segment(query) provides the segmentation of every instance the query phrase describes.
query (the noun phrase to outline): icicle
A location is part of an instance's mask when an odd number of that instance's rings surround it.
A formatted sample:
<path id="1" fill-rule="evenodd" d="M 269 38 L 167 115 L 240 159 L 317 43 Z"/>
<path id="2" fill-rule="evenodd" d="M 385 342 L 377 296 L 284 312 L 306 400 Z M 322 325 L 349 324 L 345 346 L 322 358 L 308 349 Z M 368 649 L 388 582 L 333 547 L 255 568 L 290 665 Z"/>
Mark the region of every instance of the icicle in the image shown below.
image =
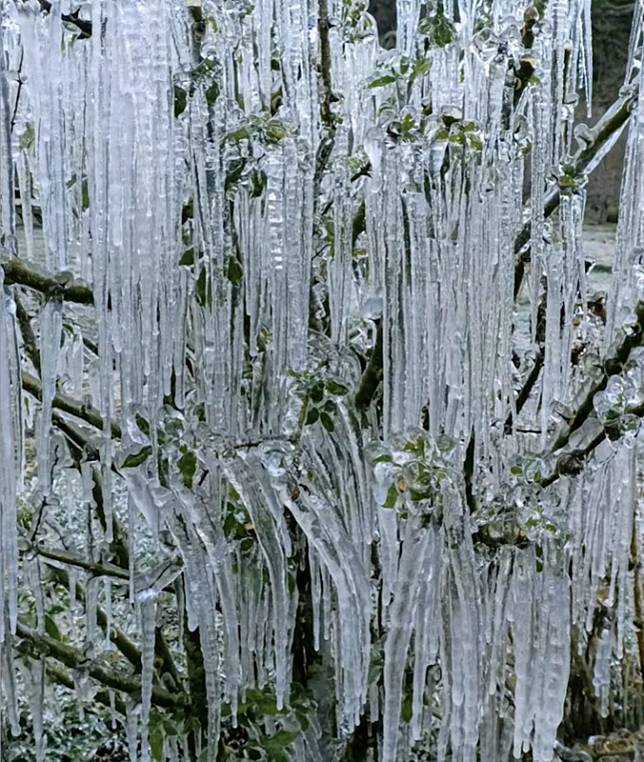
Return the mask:
<path id="1" fill-rule="evenodd" d="M 390 623 L 385 645 L 384 688 L 385 694 L 383 740 L 383 755 L 385 759 L 395 759 L 399 735 L 399 722 L 405 663 L 418 602 L 418 593 L 421 589 L 427 573 L 428 555 L 432 535 L 430 531 L 422 529 L 422 516 L 418 515 L 406 527 L 393 602 L 389 609 Z"/>
<path id="2" fill-rule="evenodd" d="M 43 658 L 36 658 L 31 661 L 26 677 L 29 688 L 28 691 L 35 745 L 35 756 L 36 762 L 45 762 L 46 746 L 46 736 L 44 730 L 44 720 L 45 682 L 45 664 Z"/>
<path id="3" fill-rule="evenodd" d="M 141 710 L 141 743 L 142 753 L 141 758 L 142 762 L 146 762 L 150 759 L 149 752 L 149 718 L 151 706 L 154 665 L 156 627 L 156 601 L 154 597 L 145 593 L 139 596 L 139 603 L 141 623 L 142 650 L 141 661 L 141 677 L 142 687 Z"/>
<path id="4" fill-rule="evenodd" d="M 10 93 L 6 67 L 4 25 L 0 25 L 0 252 L 15 256 L 17 253 L 14 202 L 14 179 L 11 140 L 11 115 L 13 111 L 13 106 L 10 100 Z"/>
<path id="5" fill-rule="evenodd" d="M 0 698 L 1 698 L 8 717 L 11 736 L 16 737 L 20 735 L 21 731 L 18 706 L 18 695 L 16 683 L 16 669 L 13 656 L 13 636 L 9 635 L 5 635 L 4 641 L 0 646 Z"/>
<path id="6" fill-rule="evenodd" d="M 5 624 L 8 624 L 10 635 L 15 632 L 17 617 L 17 582 L 18 552 L 16 490 L 17 468 L 22 449 L 22 444 L 15 426 L 14 407 L 20 404 L 19 391 L 19 382 L 11 363 L 12 353 L 11 348 L 10 331 L 13 327 L 13 317 L 9 300 L 4 285 L 4 276 L 0 273 L 0 369 L 0 566 L 2 570 L 0 577 L 0 598 L 3 610 L 8 610 L 8 619 L 0 615 L 0 644 L 5 638 Z"/>

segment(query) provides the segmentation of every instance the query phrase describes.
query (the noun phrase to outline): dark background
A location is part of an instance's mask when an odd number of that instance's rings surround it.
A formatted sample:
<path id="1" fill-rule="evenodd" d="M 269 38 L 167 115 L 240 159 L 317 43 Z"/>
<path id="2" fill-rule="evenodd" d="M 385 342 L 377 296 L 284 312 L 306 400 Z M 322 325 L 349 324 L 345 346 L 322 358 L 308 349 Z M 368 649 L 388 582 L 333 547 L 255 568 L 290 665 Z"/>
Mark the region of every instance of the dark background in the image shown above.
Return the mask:
<path id="1" fill-rule="evenodd" d="M 590 122 L 594 123 L 617 97 L 623 81 L 627 56 L 634 0 L 593 0 L 593 48 L 594 52 L 593 115 Z M 588 219 L 599 222 L 616 221 L 620 181 L 624 152 L 624 135 L 619 143 L 589 180 L 587 212 Z M 369 10 L 376 18 L 383 43 L 391 43 L 395 36 L 396 0 L 371 0 Z M 579 120 L 585 121 L 585 107 L 581 107 Z"/>

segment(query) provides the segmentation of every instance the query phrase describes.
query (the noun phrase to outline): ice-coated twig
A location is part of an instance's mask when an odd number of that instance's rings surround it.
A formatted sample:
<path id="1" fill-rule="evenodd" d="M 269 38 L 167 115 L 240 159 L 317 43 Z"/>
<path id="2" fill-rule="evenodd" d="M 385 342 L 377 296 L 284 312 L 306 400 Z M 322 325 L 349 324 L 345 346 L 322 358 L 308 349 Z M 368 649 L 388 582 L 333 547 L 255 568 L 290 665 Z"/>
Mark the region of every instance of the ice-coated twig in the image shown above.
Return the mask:
<path id="1" fill-rule="evenodd" d="M 54 408 L 80 419 L 93 426 L 102 432 L 103 429 L 103 419 L 99 411 L 91 405 L 87 405 L 80 402 L 63 394 L 58 393 L 54 396 L 52 404 Z M 25 371 L 22 375 L 23 389 L 38 399 L 41 399 L 42 389 L 40 381 L 34 376 Z M 119 424 L 112 420 L 111 425 L 112 438 L 121 438 L 121 429 Z"/>
<path id="2" fill-rule="evenodd" d="M 46 672 L 49 678 L 58 684 L 72 690 L 76 690 L 76 684 L 70 674 L 55 663 L 48 661 L 45 666 Z M 116 695 L 112 694 L 108 691 L 102 691 L 98 690 L 93 696 L 94 700 L 103 705 L 111 709 L 113 707 L 121 715 L 125 717 L 127 713 L 127 708 L 124 701 Z"/>
<path id="3" fill-rule="evenodd" d="M 355 404 L 358 409 L 364 409 L 368 408 L 377 390 L 382 378 L 383 348 L 382 318 L 377 321 L 376 337 L 375 342 L 365 369 L 359 382 L 355 397 Z"/>
<path id="4" fill-rule="evenodd" d="M 92 661 L 88 661 L 81 651 L 69 645 L 42 633 L 38 632 L 19 621 L 16 630 L 17 636 L 29 642 L 36 653 L 42 656 L 50 656 L 71 669 L 86 668 L 90 677 L 105 686 L 135 696 L 140 695 L 141 688 L 140 681 L 129 676 L 106 668 Z M 171 709 L 179 709 L 187 705 L 187 698 L 181 693 L 168 691 L 155 685 L 152 689 L 152 704 Z"/>
<path id="5" fill-rule="evenodd" d="M 126 581 L 130 579 L 127 571 L 116 565 L 111 563 L 101 563 L 91 562 L 62 550 L 52 550 L 39 545 L 35 548 L 35 552 L 41 557 L 66 565 L 81 568 L 89 572 L 94 576 L 105 576 L 112 577 Z"/>
<path id="6" fill-rule="evenodd" d="M 66 273 L 56 277 L 44 273 L 34 266 L 29 265 L 23 260 L 14 257 L 1 260 L 0 265 L 5 271 L 5 285 L 18 284 L 40 292 L 50 298 L 59 298 L 65 301 L 88 305 L 93 305 L 94 301 L 92 290 L 89 286 L 73 281 L 70 275 Z"/>
<path id="7" fill-rule="evenodd" d="M 632 350 L 642 345 L 644 334 L 644 302 L 639 302 L 636 309 L 637 323 L 624 337 L 613 352 L 604 360 L 603 365 L 604 372 L 602 376 L 590 389 L 569 419 L 567 426 L 557 437 L 550 451 L 552 453 L 566 447 L 573 433 L 579 429 L 589 417 L 593 411 L 593 405 L 596 395 L 605 389 L 610 377 L 622 372 Z"/>
<path id="8" fill-rule="evenodd" d="M 629 119 L 632 107 L 636 99 L 636 93 L 631 90 L 626 94 L 621 95 L 606 111 L 592 130 L 592 138 L 585 147 L 581 148 L 571 163 L 576 175 L 590 171 L 595 167 L 612 146 Z M 522 286 L 526 264 L 530 262 L 531 256 L 530 240 L 531 236 L 531 223 L 527 222 L 515 240 L 514 248 L 517 259 L 515 270 L 514 289 L 514 298 L 517 298 Z M 544 218 L 550 217 L 558 207 L 560 203 L 560 190 L 556 187 L 546 197 L 544 205 Z"/>

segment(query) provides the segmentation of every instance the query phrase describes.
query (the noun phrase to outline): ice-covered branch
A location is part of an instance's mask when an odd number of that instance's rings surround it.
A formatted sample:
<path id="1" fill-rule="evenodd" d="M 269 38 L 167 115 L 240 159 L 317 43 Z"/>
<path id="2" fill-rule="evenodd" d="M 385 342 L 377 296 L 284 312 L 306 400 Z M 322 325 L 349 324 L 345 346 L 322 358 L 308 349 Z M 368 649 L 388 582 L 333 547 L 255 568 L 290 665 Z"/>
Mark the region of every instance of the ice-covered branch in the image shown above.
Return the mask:
<path id="1" fill-rule="evenodd" d="M 134 642 L 109 618 L 107 613 L 102 606 L 96 605 L 95 610 L 97 623 L 105 632 L 109 631 L 109 638 L 113 644 L 138 673 L 141 669 L 141 652 Z M 61 568 L 51 566 L 50 570 L 54 578 L 68 589 L 70 582 L 68 572 Z M 84 585 L 77 580 L 75 586 L 76 596 L 82 602 L 86 602 L 86 591 Z"/>
<path id="2" fill-rule="evenodd" d="M 382 320 L 380 319 L 377 325 L 376 337 L 375 342 L 365 369 L 360 379 L 355 397 L 355 404 L 358 409 L 364 409 L 368 408 L 376 392 L 382 378 L 383 350 L 383 341 Z"/>
<path id="3" fill-rule="evenodd" d="M 96 605 L 95 611 L 97 623 L 105 632 L 109 632 L 109 638 L 114 645 L 133 667 L 137 673 L 141 671 L 141 651 L 125 632 L 123 632 L 109 617 L 103 606 Z M 181 686 L 181 678 L 161 628 L 157 627 L 155 639 L 155 653 L 160 672 L 170 675 L 177 686 Z M 58 567 L 50 567 L 52 573 L 65 587 L 69 587 L 69 575 L 65 569 Z M 86 599 L 85 588 L 78 580 L 75 587 L 77 596 L 83 603 Z M 58 558 L 62 563 L 68 563 Z"/>
<path id="4" fill-rule="evenodd" d="M 322 122 L 333 132 L 335 127 L 331 106 L 333 98 L 333 90 L 331 68 L 331 51 L 329 39 L 330 24 L 328 6 L 328 0 L 319 0 L 318 30 L 320 41 L 320 72 L 323 91 L 321 105 L 321 116 Z"/>
<path id="5" fill-rule="evenodd" d="M 22 337 L 25 350 L 34 367 L 39 374 L 40 372 L 40 353 L 34 333 L 30 323 L 31 318 L 18 295 L 14 293 L 14 301 L 16 305 L 16 315 Z"/>
<path id="6" fill-rule="evenodd" d="M 603 442 L 609 437 L 606 429 L 602 428 L 584 447 L 567 452 L 559 456 L 556 467 L 552 473 L 542 479 L 540 483 L 543 488 L 553 483 L 561 476 L 567 475 L 574 476 L 578 474 L 584 462 L 594 451 Z M 637 406 L 628 407 L 624 410 L 627 415 L 639 418 L 644 418 L 644 403 Z"/>
<path id="7" fill-rule="evenodd" d="M 35 266 L 28 265 L 24 260 L 16 258 L 8 258 L 0 262 L 0 266 L 5 270 L 5 285 L 18 284 L 40 292 L 51 298 L 59 298 L 65 301 L 89 305 L 93 305 L 94 301 L 92 290 L 89 286 L 81 283 L 75 283 L 68 273 L 53 276 L 41 273 Z"/>
<path id="8" fill-rule="evenodd" d="M 611 376 L 621 373 L 633 349 L 642 345 L 644 326 L 644 301 L 639 301 L 635 312 L 637 322 L 625 336 L 612 353 L 605 359 L 603 364 L 604 372 L 600 380 L 593 384 L 569 420 L 568 424 L 558 436 L 551 449 L 553 453 L 567 446 L 573 433 L 579 429 L 589 417 L 593 411 L 594 402 L 597 394 L 605 389 Z"/>
<path id="9" fill-rule="evenodd" d="M 570 163 L 576 175 L 591 171 L 596 167 L 617 139 L 628 120 L 637 95 L 631 91 L 616 100 L 590 131 L 585 146 L 580 148 L 578 152 Z M 531 236 L 531 223 L 527 221 L 515 241 L 515 253 L 518 257 L 515 270 L 514 295 L 516 300 L 522 286 L 526 264 L 530 262 L 531 254 L 530 242 Z M 560 204 L 560 191 L 557 186 L 546 197 L 543 215 L 547 218 L 551 216 Z"/>
<path id="10" fill-rule="evenodd" d="M 129 573 L 117 565 L 110 563 L 96 563 L 77 557 L 72 554 L 62 550 L 50 550 L 38 545 L 35 549 L 36 553 L 44 558 L 69 566 L 81 568 L 95 576 L 105 576 L 114 577 L 125 581 L 129 580 Z"/>
<path id="11" fill-rule="evenodd" d="M 80 402 L 63 394 L 57 393 L 53 400 L 53 407 L 82 420 L 98 429 L 99 431 L 103 431 L 103 419 L 99 411 L 91 405 L 87 405 Z M 24 390 L 40 400 L 42 393 L 42 387 L 40 381 L 34 376 L 23 370 L 22 379 L 22 383 Z M 121 438 L 121 429 L 118 423 L 112 421 L 111 426 L 112 437 L 117 438 Z"/>
<path id="12" fill-rule="evenodd" d="M 30 643 L 36 653 L 45 657 L 50 656 L 71 669 L 85 669 L 90 677 L 105 686 L 112 689 L 135 696 L 139 696 L 141 692 L 141 681 L 131 677 L 126 674 L 120 673 L 88 660 L 79 650 L 48 635 L 38 632 L 19 621 L 16 628 L 17 635 Z M 187 700 L 183 693 L 171 692 L 157 686 L 152 686 L 152 703 L 158 706 L 176 710 L 184 708 L 187 704 Z"/>
<path id="13" fill-rule="evenodd" d="M 69 689 L 75 691 L 77 687 L 72 677 L 68 672 L 51 661 L 48 661 L 45 666 L 48 677 L 56 683 Z M 93 697 L 95 701 L 109 708 L 113 707 L 118 713 L 124 717 L 127 715 L 127 708 L 125 703 L 117 696 L 112 695 L 107 691 L 97 691 Z"/>
<path id="14" fill-rule="evenodd" d="M 535 386 L 543 367 L 544 359 L 544 354 L 542 348 L 537 354 L 525 381 L 517 395 L 516 402 L 516 412 L 518 416 L 531 394 Z M 504 429 L 506 434 L 511 432 L 513 417 L 510 413 L 506 420 Z"/>

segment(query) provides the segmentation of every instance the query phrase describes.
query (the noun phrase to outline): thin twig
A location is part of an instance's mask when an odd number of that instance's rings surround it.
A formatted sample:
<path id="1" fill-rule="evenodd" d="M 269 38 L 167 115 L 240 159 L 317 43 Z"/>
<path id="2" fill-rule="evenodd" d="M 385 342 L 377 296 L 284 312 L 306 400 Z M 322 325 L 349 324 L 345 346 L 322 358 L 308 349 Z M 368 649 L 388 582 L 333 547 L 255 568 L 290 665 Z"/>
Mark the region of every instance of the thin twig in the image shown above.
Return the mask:
<path id="1" fill-rule="evenodd" d="M 20 100 L 20 97 L 23 85 L 23 79 L 21 75 L 24 58 L 24 48 L 21 48 L 21 55 L 17 73 L 18 79 L 18 85 L 17 89 L 15 102 L 10 124 L 10 130 L 12 134 L 13 132 Z"/>
<path id="2" fill-rule="evenodd" d="M 74 647 L 53 638 L 43 633 L 39 633 L 27 626 L 23 622 L 18 621 L 16 630 L 18 636 L 30 642 L 34 650 L 40 655 L 44 657 L 50 656 L 71 669 L 85 668 L 89 676 L 104 686 L 135 696 L 140 696 L 141 690 L 141 682 L 125 674 L 108 669 L 86 658 L 83 653 Z M 152 692 L 152 702 L 156 705 L 176 710 L 187 706 L 187 699 L 183 693 L 171 692 L 153 685 Z"/>
<path id="3" fill-rule="evenodd" d="M 91 562 L 73 555 L 63 550 L 51 550 L 38 545 L 34 550 L 39 555 L 44 558 L 69 566 L 81 568 L 91 573 L 95 576 L 107 576 L 116 578 L 125 581 L 129 581 L 129 576 L 128 572 L 118 566 L 111 563 L 99 563 Z"/>
<path id="4" fill-rule="evenodd" d="M 606 143 L 622 129 L 630 118 L 631 110 L 636 97 L 634 92 L 617 99 L 601 118 L 592 130 L 593 138 L 584 148 L 580 150 L 570 163 L 574 168 L 574 172 L 578 175 L 584 173 L 596 158 Z M 531 260 L 531 250 L 528 245 L 531 237 L 531 223 L 527 222 L 515 240 L 514 250 L 517 260 L 515 268 L 514 295 L 515 301 L 520 292 L 525 272 L 526 264 Z M 558 186 L 547 195 L 544 205 L 544 218 L 550 217 L 558 207 L 560 202 L 560 192 Z"/>
<path id="5" fill-rule="evenodd" d="M 90 405 L 84 404 L 66 395 L 58 393 L 54 397 L 52 403 L 54 408 L 69 414 L 86 422 L 101 431 L 103 431 L 103 418 L 98 410 Z M 23 389 L 38 399 L 42 400 L 42 386 L 39 380 L 34 376 L 23 370 L 22 377 L 22 383 Z M 121 427 L 117 422 L 111 421 L 111 433 L 113 438 L 121 439 Z"/>
<path id="6" fill-rule="evenodd" d="M 75 690 L 76 686 L 72 677 L 63 669 L 50 661 L 45 664 L 45 669 L 50 679 L 59 684 L 71 690 Z M 109 691 L 99 691 L 93 695 L 93 700 L 111 709 L 112 707 L 120 714 L 124 717 L 127 716 L 127 708 L 125 703 L 119 698 L 115 696 L 112 698 Z"/>
<path id="7" fill-rule="evenodd" d="M 566 447 L 573 433 L 583 425 L 593 411 L 595 396 L 606 388 L 609 378 L 622 372 L 632 350 L 642 345 L 642 340 L 644 336 L 644 301 L 638 303 L 636 310 L 637 324 L 635 328 L 623 338 L 613 353 L 604 360 L 604 372 L 601 379 L 593 385 L 571 417 L 567 426 L 558 436 L 551 449 L 551 453 Z"/>

